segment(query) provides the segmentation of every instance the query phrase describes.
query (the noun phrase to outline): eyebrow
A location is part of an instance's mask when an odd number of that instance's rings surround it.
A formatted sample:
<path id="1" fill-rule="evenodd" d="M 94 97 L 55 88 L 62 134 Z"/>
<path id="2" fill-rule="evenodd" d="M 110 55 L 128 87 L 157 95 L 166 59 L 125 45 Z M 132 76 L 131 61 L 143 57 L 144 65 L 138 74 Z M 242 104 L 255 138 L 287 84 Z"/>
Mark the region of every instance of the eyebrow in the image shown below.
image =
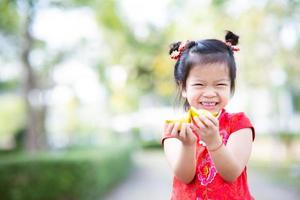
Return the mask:
<path id="1" fill-rule="evenodd" d="M 218 79 L 220 80 L 216 80 L 215 82 L 228 81 L 230 81 L 230 79 Z"/>
<path id="2" fill-rule="evenodd" d="M 214 82 L 228 81 L 230 81 L 230 79 L 228 79 L 224 78 L 224 79 L 215 80 Z M 198 79 L 192 79 L 193 82 L 197 81 L 195 82 L 199 81 L 202 82 L 206 82 L 206 80 L 202 80 L 197 78 Z"/>

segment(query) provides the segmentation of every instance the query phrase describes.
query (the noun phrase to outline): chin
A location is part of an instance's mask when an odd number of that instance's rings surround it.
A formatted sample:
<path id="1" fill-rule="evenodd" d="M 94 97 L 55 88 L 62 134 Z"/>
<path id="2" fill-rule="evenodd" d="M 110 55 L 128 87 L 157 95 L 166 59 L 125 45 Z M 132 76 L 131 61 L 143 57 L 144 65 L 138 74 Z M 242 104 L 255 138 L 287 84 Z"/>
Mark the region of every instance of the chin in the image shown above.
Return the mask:
<path id="1" fill-rule="evenodd" d="M 200 107 L 196 109 L 202 109 L 206 110 L 210 112 L 215 112 L 219 113 L 222 109 L 220 108 L 206 108 Z"/>

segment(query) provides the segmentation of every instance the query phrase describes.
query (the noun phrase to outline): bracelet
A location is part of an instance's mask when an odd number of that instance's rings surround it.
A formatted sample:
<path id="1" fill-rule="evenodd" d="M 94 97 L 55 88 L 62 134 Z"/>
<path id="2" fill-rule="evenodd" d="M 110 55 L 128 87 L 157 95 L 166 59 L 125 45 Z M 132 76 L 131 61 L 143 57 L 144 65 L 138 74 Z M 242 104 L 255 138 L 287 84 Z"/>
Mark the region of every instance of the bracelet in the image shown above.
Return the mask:
<path id="1" fill-rule="evenodd" d="M 209 152 L 214 152 L 218 150 L 223 146 L 223 142 L 221 142 L 221 144 L 217 147 L 214 149 L 209 149 L 207 148 Z"/>

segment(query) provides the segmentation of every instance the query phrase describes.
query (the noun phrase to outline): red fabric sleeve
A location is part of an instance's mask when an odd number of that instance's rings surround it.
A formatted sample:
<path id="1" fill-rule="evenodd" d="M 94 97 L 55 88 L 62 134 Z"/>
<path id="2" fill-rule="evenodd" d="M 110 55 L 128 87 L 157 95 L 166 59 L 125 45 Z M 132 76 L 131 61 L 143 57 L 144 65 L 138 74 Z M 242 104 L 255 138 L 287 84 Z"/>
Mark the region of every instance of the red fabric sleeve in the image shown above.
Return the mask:
<path id="1" fill-rule="evenodd" d="M 230 133 L 233 133 L 241 129 L 247 128 L 251 128 L 252 132 L 252 137 L 254 142 L 255 136 L 255 130 L 252 124 L 247 116 L 242 112 L 241 113 L 237 113 L 232 116 L 230 120 Z"/>

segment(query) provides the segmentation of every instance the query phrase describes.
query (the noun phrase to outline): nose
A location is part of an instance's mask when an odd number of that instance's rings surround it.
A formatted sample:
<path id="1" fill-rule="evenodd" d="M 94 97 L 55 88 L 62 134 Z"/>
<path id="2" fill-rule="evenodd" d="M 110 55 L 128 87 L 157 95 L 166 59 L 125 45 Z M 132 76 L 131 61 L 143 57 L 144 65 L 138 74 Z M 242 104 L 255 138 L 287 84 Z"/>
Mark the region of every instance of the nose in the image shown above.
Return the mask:
<path id="1" fill-rule="evenodd" d="M 212 88 L 206 88 L 204 92 L 203 90 L 203 96 L 207 98 L 211 98 L 216 96 L 216 91 Z"/>

